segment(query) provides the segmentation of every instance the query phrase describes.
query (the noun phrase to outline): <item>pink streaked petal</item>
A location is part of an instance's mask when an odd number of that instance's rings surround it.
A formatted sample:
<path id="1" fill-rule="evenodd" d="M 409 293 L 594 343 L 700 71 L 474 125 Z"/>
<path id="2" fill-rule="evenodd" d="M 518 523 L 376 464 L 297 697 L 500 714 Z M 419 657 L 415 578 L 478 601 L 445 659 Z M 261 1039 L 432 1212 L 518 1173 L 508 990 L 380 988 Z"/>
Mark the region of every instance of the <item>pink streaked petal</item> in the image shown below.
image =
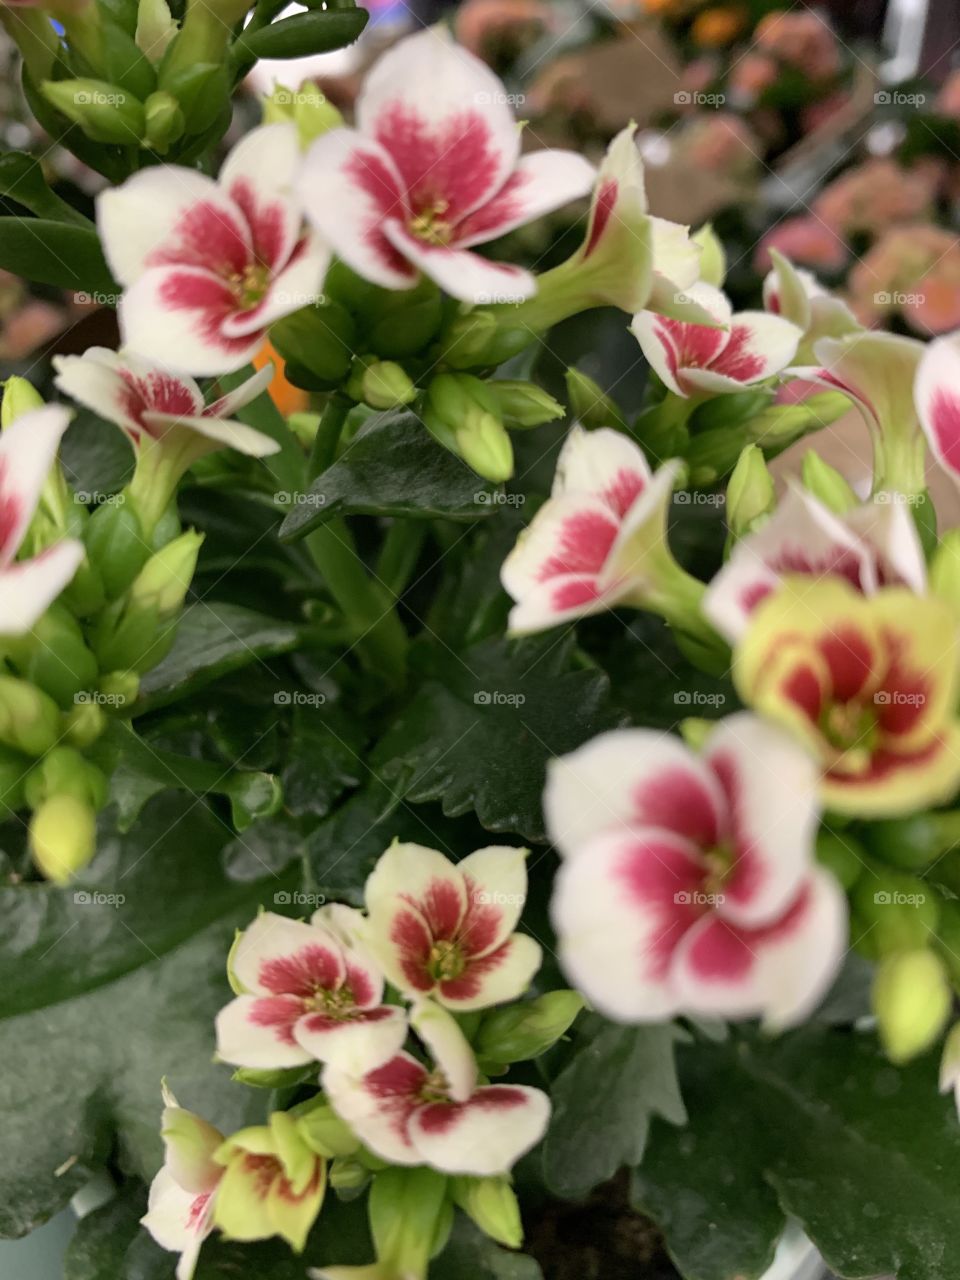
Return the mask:
<path id="1" fill-rule="evenodd" d="M 410 216 L 400 179 L 388 153 L 376 143 L 351 129 L 341 128 L 325 133 L 314 142 L 304 159 L 297 187 L 307 219 L 340 258 L 365 279 L 390 289 L 408 289 L 416 283 L 417 273 L 384 235 L 383 226 L 388 219 L 404 219 Z"/>
<path id="2" fill-rule="evenodd" d="M 326 930 L 270 912 L 262 912 L 243 933 L 232 955 L 231 963 L 235 979 L 249 992 L 262 995 L 292 995 L 304 999 L 310 998 L 319 990 L 334 991 L 339 989 L 347 975 L 341 947 Z"/>
<path id="3" fill-rule="evenodd" d="M 687 934 L 676 951 L 672 975 L 683 1010 L 695 1014 L 733 1018 L 763 1017 L 765 1025 L 774 1031 L 801 1022 L 816 1007 L 837 973 L 847 945 L 847 904 L 845 894 L 826 871 L 813 867 L 787 911 L 772 924 L 752 930 L 739 928 L 718 915 L 707 916 Z"/>
<path id="4" fill-rule="evenodd" d="M 839 338 L 823 338 L 815 343 L 816 367 L 788 369 L 790 375 L 843 392 L 851 397 L 867 423 L 873 428 L 903 431 L 916 421 L 914 386 L 920 362 L 927 347 L 917 340 L 881 331 L 868 331 Z"/>
<path id="5" fill-rule="evenodd" d="M 630 583 L 621 583 L 609 588 L 602 588 L 597 576 L 568 574 L 552 578 L 547 582 L 534 585 L 512 609 L 509 616 L 509 633 L 516 636 L 537 633 L 569 621 L 614 608 L 629 593 Z"/>
<path id="6" fill-rule="evenodd" d="M 407 1021 L 403 1010 L 395 1006 L 382 1005 L 372 1008 L 348 1010 L 345 1016 L 333 1016 L 318 1012 L 301 1017 L 293 1030 L 297 1044 L 320 1062 L 331 1064 L 347 1072 L 360 1073 L 379 1066 L 391 1059 L 402 1049 L 407 1033 Z"/>
<path id="7" fill-rule="evenodd" d="M 542 961 L 542 952 L 538 943 L 527 935 L 516 933 L 495 950 L 483 956 L 469 960 L 462 974 L 457 978 L 440 982 L 434 997 L 444 1005 L 460 1011 L 465 1011 L 489 1007 L 516 999 L 527 990 Z"/>
<path id="8" fill-rule="evenodd" d="M 454 937 L 467 909 L 467 893 L 463 877 L 453 863 L 440 852 L 413 843 L 396 843 L 386 850 L 366 882 L 365 891 L 366 906 L 376 932 L 375 918 L 383 916 L 390 917 L 401 907 L 412 908 L 419 913 L 433 939 L 450 939 Z"/>
<path id="9" fill-rule="evenodd" d="M 410 1165 L 421 1163 L 421 1157 L 411 1142 L 408 1131 L 410 1119 L 421 1102 L 421 1094 L 428 1078 L 427 1070 L 409 1054 L 400 1053 L 386 1063 L 360 1077 L 333 1066 L 327 1066 L 322 1075 L 322 1086 L 333 1108 L 372 1152 L 393 1164 Z"/>
<path id="10" fill-rule="evenodd" d="M 716 910 L 726 919 L 745 926 L 764 924 L 778 917 L 793 899 L 813 862 L 815 838 L 821 812 L 817 797 L 820 769 L 791 736 L 774 725 L 744 711 L 726 718 L 709 734 L 702 756 L 716 777 L 724 793 L 729 820 L 726 842 L 733 863 L 723 882 L 723 901 Z"/>
<path id="11" fill-rule="evenodd" d="M 702 848 L 710 848 L 725 837 L 727 822 L 725 798 L 715 774 L 676 737 L 646 729 L 623 729 L 603 733 L 568 755 L 549 762 L 543 809 L 551 841 L 566 858 L 582 857 L 596 835 L 630 826 L 656 827 L 668 830 Z"/>
<path id="12" fill-rule="evenodd" d="M 908 504 L 900 501 L 871 501 L 853 509 L 844 516 L 845 525 L 861 539 L 870 553 L 877 587 L 904 584 L 918 594 L 925 594 L 927 589 L 927 576 L 926 563 L 916 524 Z M 870 590 L 870 586 L 864 586 L 865 592 Z"/>
<path id="13" fill-rule="evenodd" d="M 182 1254 L 181 1262 L 177 1269 L 177 1280 L 191 1280 L 202 1241 L 212 1232 L 212 1195 L 208 1193 L 197 1195 L 180 1187 L 166 1168 L 162 1168 L 151 1183 L 147 1212 L 141 1220 L 142 1224 L 162 1248 Z"/>
<path id="14" fill-rule="evenodd" d="M 523 157 L 495 196 L 456 225 L 453 237 L 458 248 L 467 248 L 493 239 L 589 193 L 595 177 L 595 170 L 586 160 L 574 152 L 547 150 Z"/>
<path id="15" fill-rule="evenodd" d="M 432 1103 L 419 1107 L 410 1118 L 410 1136 L 423 1162 L 445 1173 L 479 1176 L 505 1175 L 519 1159 L 539 1142 L 546 1129 L 551 1114 L 548 1096 L 540 1090 L 525 1086 L 493 1085 L 478 1089 L 466 1103 Z"/>
<path id="16" fill-rule="evenodd" d="M 651 311 L 643 311 L 633 318 L 631 328 L 647 360 L 662 382 L 678 395 L 689 395 L 690 385 L 686 375 L 689 368 L 705 368 L 721 352 L 728 338 L 728 333 L 724 328 L 692 324 L 668 318 Z"/>
<path id="17" fill-rule="evenodd" d="M 208 404 L 202 411 L 203 416 L 226 419 L 254 400 L 267 389 L 275 373 L 275 366 L 269 362 L 231 391 L 225 393 Z"/>
<path id="18" fill-rule="evenodd" d="M 620 521 L 605 502 L 588 496 L 566 495 L 550 500 L 539 510 L 530 525 L 522 534 L 501 568 L 501 581 L 509 594 L 519 602 L 535 586 L 559 577 L 596 577 L 603 570 L 620 528 Z"/>
<path id="19" fill-rule="evenodd" d="M 222 1060 L 237 1066 L 255 1069 L 280 1069 L 302 1065 L 311 1061 L 313 1054 L 298 1043 L 293 1030 L 304 1011 L 304 1001 L 296 996 L 284 995 L 259 996 L 243 995 L 233 1000 L 220 1011 L 216 1019 L 217 1053 Z"/>
<path id="20" fill-rule="evenodd" d="M 55 384 L 58 389 L 106 421 L 115 423 L 126 433 L 136 447 L 144 428 L 139 413 L 131 410 L 129 385 L 120 372 L 126 365 L 118 353 L 102 348 L 90 348 L 81 356 L 53 356 L 53 364 L 56 371 Z"/>
<path id="21" fill-rule="evenodd" d="M 719 355 L 709 364 L 712 371 L 746 385 L 762 380 L 782 371 L 795 356 L 803 331 L 783 318 L 764 312 L 741 312 L 734 317 L 728 341 Z"/>
<path id="22" fill-rule="evenodd" d="M 76 539 L 64 539 L 31 559 L 0 567 L 0 635 L 21 635 L 29 632 L 49 606 L 71 582 L 85 555 L 84 545 Z"/>
<path id="23" fill-rule="evenodd" d="M 209 442 L 207 448 L 194 448 L 197 456 L 222 448 L 231 448 L 250 457 L 265 457 L 277 453 L 281 446 L 273 438 L 242 423 L 204 416 L 190 417 L 179 417 L 149 412 L 143 415 L 144 422 L 151 436 L 161 438 L 172 432 L 190 433 L 195 436 L 194 445 L 202 444 L 204 440 Z"/>
<path id="24" fill-rule="evenodd" d="M 919 364 L 915 386 L 915 401 L 921 424 L 931 449 L 940 464 L 955 481 L 960 481 L 960 338 L 956 335 L 938 339 L 928 345 Z"/>
<path id="25" fill-rule="evenodd" d="M 608 428 L 587 431 L 575 424 L 568 433 L 558 458 L 551 496 L 589 496 L 602 500 L 618 518 L 624 517 L 649 484 L 651 477 L 650 467 L 641 448 L 621 432 Z"/>
<path id="26" fill-rule="evenodd" d="M 384 234 L 401 254 L 437 283 L 448 294 L 465 302 L 476 304 L 508 304 L 522 301 L 536 293 L 536 278 L 525 269 L 506 263 L 494 262 L 468 250 L 432 244 L 411 234 L 405 225 L 398 221 L 389 221 L 383 226 Z"/>
<path id="27" fill-rule="evenodd" d="M 301 160 L 297 128 L 291 123 L 282 122 L 262 126 L 251 131 L 232 150 L 220 170 L 219 184 L 241 210 L 249 228 L 254 252 L 258 260 L 276 270 L 281 270 L 286 264 L 300 235 L 301 217 L 300 205 L 293 195 L 293 182 Z"/>
<path id="28" fill-rule="evenodd" d="M 36 509 L 43 486 L 56 457 L 59 444 L 72 416 L 68 409 L 52 405 L 27 412 L 15 420 L 0 436 L 0 565 L 8 563 L 19 549 Z"/>
<path id="29" fill-rule="evenodd" d="M 272 280 L 264 296 L 256 306 L 244 311 L 236 311 L 225 318 L 222 331 L 227 338 L 240 338 L 252 334 L 261 334 L 265 328 L 277 320 L 316 301 L 320 295 L 321 287 L 330 259 L 330 252 L 313 232 L 308 232 L 295 246 L 287 264 Z"/>
<path id="30" fill-rule="evenodd" d="M 592 839 L 562 865 L 556 879 L 550 914 L 558 937 L 561 965 L 569 980 L 601 1012 L 617 1021 L 638 1022 L 662 1020 L 679 1008 L 670 977 L 673 956 L 682 939 L 708 907 L 705 888 L 706 868 L 694 845 L 670 832 L 651 827 L 605 832 Z"/>
<path id="31" fill-rule="evenodd" d="M 520 138 L 502 81 L 481 61 L 451 39 L 446 31 L 436 25 L 400 41 L 378 60 L 366 78 L 357 103 L 356 119 L 361 132 L 381 145 L 391 155 L 415 209 L 442 200 L 451 219 L 456 222 L 484 204 L 501 188 L 519 158 Z"/>
<path id="32" fill-rule="evenodd" d="M 480 956 L 493 951 L 509 938 L 520 918 L 527 893 L 526 849 L 504 846 L 490 846 L 474 852 L 457 864 L 457 869 L 464 878 L 467 894 L 467 909 L 458 929 L 458 936 L 468 956 Z"/>
<path id="33" fill-rule="evenodd" d="M 262 344 L 263 334 L 232 338 L 224 332 L 224 321 L 236 311 L 236 301 L 230 288 L 211 272 L 195 268 L 161 267 L 147 271 L 124 295 L 119 306 L 119 320 L 125 344 L 134 351 L 169 368 L 197 375 L 214 375 L 230 372 L 250 362 Z"/>

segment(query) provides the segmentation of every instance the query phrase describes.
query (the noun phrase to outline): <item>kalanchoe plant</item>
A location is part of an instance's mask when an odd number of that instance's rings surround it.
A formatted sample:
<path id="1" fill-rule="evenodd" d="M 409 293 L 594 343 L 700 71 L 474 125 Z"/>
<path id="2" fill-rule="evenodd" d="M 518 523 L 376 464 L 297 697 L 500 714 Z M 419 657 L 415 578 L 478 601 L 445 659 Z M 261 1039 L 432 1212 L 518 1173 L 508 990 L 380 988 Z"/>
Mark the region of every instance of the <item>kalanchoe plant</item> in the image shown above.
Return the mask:
<path id="1" fill-rule="evenodd" d="M 0 1104 L 0 1234 L 25 1235 L 95 1181 L 106 1200 L 79 1223 L 64 1271 L 69 1280 L 316 1278 L 323 1280 L 553 1279 L 562 1264 L 587 1275 L 652 1218 L 680 1275 L 696 1280 L 763 1276 L 790 1219 L 799 1220 L 838 1276 L 952 1280 L 960 1247 L 957 996 L 960 991 L 960 529 L 926 487 L 936 468 L 960 474 L 959 334 L 923 342 L 862 329 L 844 303 L 778 253 L 760 296 L 744 299 L 717 232 L 651 216 L 634 125 L 589 156 L 538 148 L 513 119 L 511 88 L 439 28 L 401 39 L 368 70 L 351 119 L 317 90 L 273 90 L 261 123 L 220 154 L 232 87 L 255 61 L 339 47 L 363 27 L 363 11 L 340 5 L 279 17 L 275 3 L 85 3 L 0 9 L 23 53 L 28 100 L 43 125 L 105 178 L 93 223 L 54 194 L 24 156 L 23 217 L 0 218 L 0 264 L 117 302 L 118 342 L 56 357 L 51 388 L 8 378 L 0 408 Z M 848 425 L 869 428 L 873 456 L 834 466 L 817 449 L 828 431 L 842 447 Z M 591 1216 L 588 1258 L 563 1234 L 564 1199 Z"/>

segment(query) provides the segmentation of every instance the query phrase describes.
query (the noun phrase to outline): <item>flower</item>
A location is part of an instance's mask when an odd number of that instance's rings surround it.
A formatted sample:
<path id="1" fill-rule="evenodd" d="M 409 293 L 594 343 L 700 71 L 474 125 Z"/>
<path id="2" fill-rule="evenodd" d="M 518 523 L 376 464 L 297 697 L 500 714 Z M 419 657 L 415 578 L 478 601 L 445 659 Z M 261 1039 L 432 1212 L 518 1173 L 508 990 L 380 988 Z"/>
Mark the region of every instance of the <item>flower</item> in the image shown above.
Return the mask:
<path id="1" fill-rule="evenodd" d="M 811 206 L 813 216 L 821 220 L 840 234 L 847 235 L 858 232 L 876 233 L 893 224 L 928 215 L 943 177 L 937 165 L 923 164 L 906 169 L 891 158 L 876 157 L 846 171 L 821 191 Z"/>
<path id="2" fill-rule="evenodd" d="M 70 413 L 57 405 L 29 410 L 18 417 L 0 433 L 0 635 L 13 636 L 28 633 L 51 603 L 72 580 L 85 554 L 83 544 L 76 539 L 64 538 L 28 559 L 16 560 L 38 506 L 45 481 L 54 463 L 61 438 L 70 421 Z"/>
<path id="3" fill-rule="evenodd" d="M 384 979 L 374 960 L 359 941 L 325 927 L 323 914 L 317 913 L 309 925 L 265 911 L 239 937 L 230 957 L 231 974 L 242 993 L 221 1010 L 216 1019 L 217 1052 L 224 1061 L 250 1068 L 286 1068 L 314 1061 L 372 1065 L 385 1061 L 401 1047 L 407 1034 L 403 1010 L 382 1003 Z"/>
<path id="4" fill-rule="evenodd" d="M 641 449 L 625 435 L 608 427 L 589 431 L 573 426 L 559 455 L 551 496 L 522 535 L 501 568 L 501 583 L 516 602 L 508 623 L 513 634 L 532 633 L 568 620 L 622 605 L 648 607 L 659 600 L 675 566 L 665 542 L 667 508 L 680 470 L 678 462 L 668 462 L 653 475 Z"/>
<path id="5" fill-rule="evenodd" d="M 894 227 L 882 235 L 850 272 L 848 287 L 854 309 L 870 323 L 876 324 L 891 314 L 900 313 L 914 331 L 924 334 L 940 334 L 956 328 L 960 323 L 960 241 L 951 231 L 923 223 Z"/>
<path id="6" fill-rule="evenodd" d="M 932 452 L 941 466 L 955 482 L 960 483 L 960 332 L 932 341 L 924 350 L 917 369 L 914 391 L 916 408 L 923 431 Z"/>
<path id="7" fill-rule="evenodd" d="M 374 1154 L 394 1165 L 427 1165 L 444 1173 L 483 1176 L 506 1173 L 518 1159 L 541 1139 L 550 1115 L 548 1095 L 533 1087 L 503 1084 L 477 1086 L 477 1061 L 453 1016 L 427 1001 L 418 1005 L 411 1021 L 437 1065 L 431 1071 L 408 1053 L 400 1053 L 385 1064 L 359 1076 L 329 1065 L 323 1072 L 322 1086 L 334 1110 Z"/>
<path id="8" fill-rule="evenodd" d="M 742 312 L 735 315 L 725 295 L 718 289 L 701 283 L 687 291 L 714 318 L 713 326 L 668 318 L 646 309 L 634 317 L 631 328 L 651 366 L 668 388 L 681 396 L 712 395 L 739 391 L 778 373 L 794 358 L 802 332 L 787 320 L 762 312 Z"/>
<path id="9" fill-rule="evenodd" d="M 224 1141 L 222 1133 L 196 1114 L 181 1108 L 164 1081 L 162 1088 L 164 1106 L 161 1128 L 165 1149 L 164 1164 L 151 1183 L 148 1202 L 148 1210 L 141 1222 L 161 1248 L 181 1254 L 176 1269 L 176 1280 L 191 1280 L 203 1242 L 213 1229 L 213 1202 L 224 1171 L 213 1157 Z"/>
<path id="10" fill-rule="evenodd" d="M 812 360 L 814 356 L 814 345 L 821 337 L 840 337 L 852 332 L 859 331 L 862 327 L 846 303 L 830 294 L 810 272 L 797 268 L 772 246 L 768 251 L 773 266 L 763 283 L 763 298 L 766 311 L 783 317 L 798 327 L 803 335 L 797 355 L 797 360 Z"/>
<path id="11" fill-rule="evenodd" d="M 229 154 L 216 181 L 189 169 L 161 165 L 143 171 L 97 197 L 97 222 L 106 257 L 116 279 L 125 287 L 118 312 L 125 345 L 137 353 L 190 374 L 217 374 L 237 369 L 248 363 L 262 346 L 269 324 L 317 298 L 328 259 L 328 252 L 311 232 L 303 229 L 301 211 L 291 186 L 300 158 L 296 127 L 279 122 L 252 130 Z"/>
<path id="12" fill-rule="evenodd" d="M 798 1022 L 814 1008 L 837 970 L 846 944 L 846 900 L 833 878 L 814 864 L 813 849 L 818 820 L 817 769 L 806 753 L 780 729 L 745 712 L 724 719 L 708 736 L 700 759 L 674 737 L 640 728 L 608 732 L 550 765 L 544 800 L 548 829 L 564 860 L 556 880 L 551 908 L 563 970 L 603 1014 L 624 1022 L 658 1021 L 680 1013 L 738 1018 L 762 1015 L 767 1025 L 778 1028 Z"/>
<path id="13" fill-rule="evenodd" d="M 836 38 L 830 27 L 819 14 L 805 10 L 799 11 L 778 10 L 765 15 L 757 25 L 754 35 L 755 47 L 782 60 L 800 71 L 810 80 L 821 80 L 837 75 L 840 69 L 839 49 Z"/>
<path id="14" fill-rule="evenodd" d="M 495 846 L 479 849 L 454 866 L 443 854 L 419 845 L 395 843 L 381 857 L 364 886 L 368 918 L 366 937 L 390 982 L 407 995 L 433 996 L 444 1005 L 457 1010 L 481 1009 L 513 999 L 525 991 L 541 962 L 541 948 L 530 936 L 514 932 L 525 900 L 527 882 L 524 849 Z"/>
<path id="15" fill-rule="evenodd" d="M 901 587 L 883 588 L 871 596 L 863 596 L 838 577 L 821 579 L 788 578 L 755 612 L 734 657 L 733 675 L 742 701 L 789 729 L 819 761 L 822 770 L 821 793 L 824 803 L 837 812 L 884 818 L 918 811 L 951 797 L 960 781 L 960 729 L 954 717 L 958 687 L 956 622 L 949 604 L 932 596 L 920 597 Z"/>
<path id="16" fill-rule="evenodd" d="M 849 249 L 845 241 L 834 228 L 813 216 L 798 216 L 781 220 L 761 240 L 755 255 L 755 262 L 758 270 L 769 270 L 771 259 L 771 249 L 775 248 L 792 261 L 829 272 L 841 270 L 847 262 Z"/>
<path id="17" fill-rule="evenodd" d="M 909 506 L 901 501 L 881 501 L 862 504 L 840 518 L 804 489 L 792 485 L 774 513 L 759 529 L 737 542 L 728 561 L 712 581 L 704 597 L 703 611 L 720 633 L 733 643 L 742 637 L 757 606 L 779 587 L 785 575 L 808 575 L 818 579 L 836 575 L 864 594 L 874 594 L 880 587 L 901 583 L 921 595 L 926 589 L 926 566 L 917 531 Z"/>
<path id="18" fill-rule="evenodd" d="M 593 184 L 594 168 L 573 152 L 547 150 L 520 157 L 520 137 L 503 83 L 477 58 L 458 46 L 437 27 L 403 39 L 381 58 L 366 80 L 357 104 L 357 128 L 334 129 L 313 142 L 297 185 L 309 218 L 322 236 L 354 271 L 372 282 L 393 289 L 411 288 L 423 271 L 454 297 L 474 303 L 530 297 L 536 290 L 535 277 L 521 268 L 480 258 L 468 250 L 587 193 Z"/>

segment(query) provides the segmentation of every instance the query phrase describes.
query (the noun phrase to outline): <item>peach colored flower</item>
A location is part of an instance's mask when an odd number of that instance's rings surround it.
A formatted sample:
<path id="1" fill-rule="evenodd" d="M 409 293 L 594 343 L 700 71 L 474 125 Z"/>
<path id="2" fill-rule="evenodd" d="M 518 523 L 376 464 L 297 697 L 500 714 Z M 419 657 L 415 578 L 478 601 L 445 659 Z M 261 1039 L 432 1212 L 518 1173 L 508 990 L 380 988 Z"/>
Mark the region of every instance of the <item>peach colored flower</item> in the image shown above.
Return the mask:
<path id="1" fill-rule="evenodd" d="M 731 44 L 743 31 L 747 18 L 745 11 L 740 6 L 729 5 L 709 7 L 696 17 L 691 28 L 691 37 L 696 44 L 702 47 L 722 47 Z"/>
<path id="2" fill-rule="evenodd" d="M 846 243 L 831 227 L 815 217 L 804 215 L 785 219 L 771 229 L 762 239 L 755 255 L 755 263 L 757 270 L 765 272 L 770 268 L 769 248 L 777 249 L 794 263 L 828 272 L 836 271 L 842 268 L 847 260 L 848 250 Z"/>
<path id="3" fill-rule="evenodd" d="M 765 16 L 757 26 L 754 37 L 756 47 L 778 58 L 801 71 L 811 79 L 820 80 L 837 75 L 841 67 L 839 51 L 835 35 L 824 19 L 811 11 L 776 11 Z"/>
<path id="4" fill-rule="evenodd" d="M 960 120 L 960 69 L 952 72 L 942 86 L 935 103 L 935 110 L 938 114 L 955 119 Z"/>
<path id="5" fill-rule="evenodd" d="M 776 81 L 778 74 L 778 66 L 774 59 L 764 54 L 756 52 L 748 52 L 732 68 L 729 79 L 729 87 L 733 95 L 747 103 L 751 103 L 761 96 Z"/>
<path id="6" fill-rule="evenodd" d="M 960 327 L 960 239 L 951 231 L 921 223 L 894 228 L 882 236 L 850 273 L 848 284 L 851 304 L 859 317 L 872 324 L 881 323 L 888 315 L 901 314 L 913 329 L 921 333 L 937 334 Z"/>
<path id="7" fill-rule="evenodd" d="M 548 5 L 539 0 L 469 0 L 457 12 L 455 24 L 456 37 L 462 45 L 478 56 L 490 61 L 492 55 L 508 50 L 515 52 L 529 44 L 548 27 L 550 14 Z"/>
<path id="8" fill-rule="evenodd" d="M 6 318 L 0 331 L 0 356 L 9 360 L 17 360 L 27 356 L 48 342 L 66 327 L 66 315 L 64 310 L 44 301 L 30 300 Z"/>
<path id="9" fill-rule="evenodd" d="M 754 172 L 759 162 L 760 150 L 758 142 L 745 122 L 730 111 L 699 115 L 684 126 L 677 143 L 677 151 L 685 163 L 694 168 L 738 179 L 748 178 Z"/>
<path id="10" fill-rule="evenodd" d="M 942 178 L 940 167 L 920 165 L 905 169 L 889 158 L 874 158 L 845 172 L 821 192 L 812 205 L 812 212 L 844 235 L 859 232 L 876 233 L 894 224 L 921 217 L 929 212 Z"/>

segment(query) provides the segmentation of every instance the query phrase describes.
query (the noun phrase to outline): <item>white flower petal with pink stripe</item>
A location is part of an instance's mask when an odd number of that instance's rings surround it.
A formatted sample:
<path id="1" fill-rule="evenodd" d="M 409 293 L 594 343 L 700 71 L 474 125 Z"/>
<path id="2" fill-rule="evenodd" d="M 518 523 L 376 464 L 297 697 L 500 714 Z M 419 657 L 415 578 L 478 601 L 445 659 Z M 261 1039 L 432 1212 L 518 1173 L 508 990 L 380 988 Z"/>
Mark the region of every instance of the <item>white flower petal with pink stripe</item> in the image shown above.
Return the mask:
<path id="1" fill-rule="evenodd" d="M 939 464 L 955 482 L 960 483 L 960 334 L 954 334 L 934 340 L 928 345 L 919 363 L 914 390 L 917 413 L 931 451 Z"/>
<path id="2" fill-rule="evenodd" d="M 716 324 L 712 326 L 675 319 L 647 310 L 634 317 L 631 328 L 652 368 L 670 390 L 683 397 L 731 393 L 772 377 L 787 367 L 795 356 L 803 332 L 784 318 L 764 312 L 731 313 L 729 304 L 721 291 L 705 284 L 697 284 L 687 291 L 689 298 L 714 317 Z"/>
<path id="3" fill-rule="evenodd" d="M 699 758 L 673 738 L 646 730 L 614 730 L 552 764 L 545 799 L 548 832 L 566 858 L 557 877 L 552 908 L 562 965 L 573 982 L 601 1012 L 623 1022 L 654 1021 L 680 1013 L 706 1012 L 732 1018 L 760 1015 L 772 1026 L 797 1022 L 818 1002 L 835 973 L 846 942 L 846 902 L 840 887 L 814 865 L 814 842 L 819 819 L 816 765 L 785 732 L 746 712 L 721 721 L 712 731 Z"/>
<path id="4" fill-rule="evenodd" d="M 68 586 L 84 557 L 84 545 L 75 539 L 63 539 L 27 560 L 15 560 L 38 505 L 45 480 L 55 460 L 60 441 L 70 421 L 70 412 L 58 406 L 46 406 L 23 414 L 0 434 L 0 635 L 21 635 L 29 631 L 61 591 Z"/>
<path id="5" fill-rule="evenodd" d="M 365 894 L 368 917 L 368 939 L 389 981 L 409 996 L 432 996 L 441 1004 L 458 1010 L 481 1009 L 513 999 L 525 992 L 541 961 L 540 947 L 530 936 L 513 932 L 526 897 L 525 850 L 497 846 L 480 850 L 455 865 L 439 852 L 418 845 L 396 843 L 383 854 L 366 884 Z"/>
<path id="6" fill-rule="evenodd" d="M 590 192 L 595 172 L 585 159 L 571 152 L 546 151 L 520 159 L 520 137 L 503 85 L 490 69 L 436 26 L 402 40 L 379 60 L 364 83 L 357 105 L 357 129 L 333 129 L 312 143 L 297 185 L 307 216 L 323 238 L 355 272 L 392 290 L 412 287 L 422 271 L 454 297 L 470 302 L 520 301 L 536 292 L 534 276 L 519 267 L 489 261 L 468 250 Z"/>
<path id="7" fill-rule="evenodd" d="M 406 1017 L 400 1008 L 383 1004 L 383 975 L 363 951 L 345 948 L 333 933 L 319 926 L 264 913 L 244 932 L 231 956 L 232 973 L 244 991 L 217 1014 L 217 1054 L 225 1061 L 248 1068 L 273 1069 L 303 1065 L 313 1060 L 338 1064 L 352 1071 L 384 1062 L 399 1050 L 406 1036 Z"/>
<path id="8" fill-rule="evenodd" d="M 57 388 L 101 417 L 120 426 L 137 450 L 147 441 L 161 441 L 185 447 L 192 460 L 218 448 L 231 447 L 250 456 L 263 457 L 275 453 L 280 445 L 267 435 L 228 417 L 265 391 L 273 374 L 272 366 L 264 367 L 236 388 L 205 407 L 203 396 L 195 381 L 129 352 L 118 353 L 94 346 L 80 356 L 54 356 Z"/>
<path id="9" fill-rule="evenodd" d="M 171 165 L 145 170 L 97 198 L 97 221 L 106 257 L 116 278 L 126 288 L 118 310 L 125 346 L 182 371 L 194 374 L 218 374 L 242 367 L 258 352 L 271 322 L 312 302 L 318 295 L 330 254 L 312 232 L 302 227 L 302 211 L 291 186 L 300 161 L 296 128 L 282 122 L 257 128 L 241 141 L 226 160 L 218 181 Z"/>
<path id="10" fill-rule="evenodd" d="M 926 567 L 916 526 L 906 504 L 891 502 L 869 502 L 840 517 L 827 509 L 817 498 L 798 486 L 791 486 L 771 517 L 759 529 L 737 542 L 729 559 L 710 584 L 704 598 L 703 611 L 719 633 L 734 644 L 744 633 L 754 610 L 780 583 L 784 575 L 841 576 L 860 592 L 870 595 L 880 587 L 904 583 L 921 595 L 926 589 Z"/>
<path id="11" fill-rule="evenodd" d="M 552 495 L 522 534 L 501 568 L 501 581 L 517 604 L 510 614 L 510 630 L 516 634 L 530 633 L 625 603 L 640 603 L 664 540 L 667 509 L 678 473 L 677 463 L 668 463 L 653 475 L 640 448 L 624 435 L 607 427 L 589 432 L 573 426 L 559 457 Z"/>

